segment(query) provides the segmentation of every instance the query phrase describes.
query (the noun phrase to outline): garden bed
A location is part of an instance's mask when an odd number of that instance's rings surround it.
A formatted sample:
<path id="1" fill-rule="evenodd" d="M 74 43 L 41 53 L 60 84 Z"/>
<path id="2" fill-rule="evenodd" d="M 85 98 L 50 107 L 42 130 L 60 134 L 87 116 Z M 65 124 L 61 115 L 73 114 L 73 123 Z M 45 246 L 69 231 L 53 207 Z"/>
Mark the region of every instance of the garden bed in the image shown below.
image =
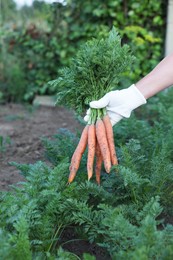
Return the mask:
<path id="1" fill-rule="evenodd" d="M 20 174 L 20 171 L 8 163 L 13 161 L 19 163 L 33 164 L 40 160 L 45 161 L 47 165 L 50 162 L 46 159 L 44 147 L 41 140 L 41 137 L 51 137 L 56 133 L 59 128 L 66 128 L 75 133 L 77 130 L 82 128 L 78 121 L 74 119 L 74 115 L 72 112 L 61 107 L 49 107 L 41 106 L 35 107 L 16 104 L 8 104 L 0 107 L 0 135 L 3 140 L 3 147 L 1 144 L 0 157 L 0 190 L 10 190 L 10 185 L 25 180 Z M 67 229 L 63 234 L 61 243 L 64 244 L 63 248 L 81 257 L 84 252 L 93 255 L 95 255 L 96 259 L 110 259 L 105 250 L 95 244 L 91 244 L 83 239 L 78 240 L 73 230 Z"/>
<path id="2" fill-rule="evenodd" d="M 34 163 L 39 160 L 45 161 L 44 148 L 42 144 L 41 137 L 50 137 L 55 134 L 58 128 L 67 128 L 73 132 L 76 132 L 77 129 L 81 129 L 81 125 L 74 118 L 73 113 L 61 107 L 47 107 L 41 106 L 37 107 L 27 106 L 15 104 L 8 104 L 0 107 L 0 134 L 1 140 L 3 137 L 3 147 L 1 144 L 0 151 L 0 189 L 3 190 L 9 189 L 8 185 L 15 183 L 23 179 L 18 170 L 14 167 L 9 165 L 9 162 L 14 161 L 20 163 Z"/>

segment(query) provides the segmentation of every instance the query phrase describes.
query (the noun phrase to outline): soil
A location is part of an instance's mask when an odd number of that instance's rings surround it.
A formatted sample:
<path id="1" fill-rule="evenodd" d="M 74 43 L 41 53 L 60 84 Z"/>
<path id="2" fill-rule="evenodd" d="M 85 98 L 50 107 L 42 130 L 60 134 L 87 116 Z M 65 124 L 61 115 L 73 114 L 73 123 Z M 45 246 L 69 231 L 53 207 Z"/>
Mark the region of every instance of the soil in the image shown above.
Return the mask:
<path id="1" fill-rule="evenodd" d="M 93 256 L 95 256 L 96 260 L 111 260 L 111 258 L 109 254 L 107 253 L 106 249 L 102 248 L 97 245 L 93 243 L 90 243 L 83 238 L 82 237 L 80 234 L 76 234 L 74 227 L 72 228 L 73 227 L 66 229 L 62 234 L 59 245 L 61 245 L 62 248 L 70 252 L 74 252 L 73 253 L 81 258 L 82 258 L 83 254 L 84 253 L 88 253 Z M 80 248 L 79 246 L 80 244 Z"/>
<path id="2" fill-rule="evenodd" d="M 10 185 L 23 180 L 23 178 L 15 167 L 10 165 L 9 162 L 16 161 L 14 162 L 21 163 L 32 164 L 39 160 L 46 161 L 44 154 L 44 148 L 41 141 L 41 137 L 46 137 L 50 138 L 57 132 L 58 128 L 68 128 L 70 131 L 75 132 L 81 128 L 81 126 L 74 116 L 73 112 L 61 107 L 32 106 L 15 104 L 9 104 L 7 105 L 1 105 L 0 108 L 0 190 L 6 190 L 10 189 L 9 185 Z"/>

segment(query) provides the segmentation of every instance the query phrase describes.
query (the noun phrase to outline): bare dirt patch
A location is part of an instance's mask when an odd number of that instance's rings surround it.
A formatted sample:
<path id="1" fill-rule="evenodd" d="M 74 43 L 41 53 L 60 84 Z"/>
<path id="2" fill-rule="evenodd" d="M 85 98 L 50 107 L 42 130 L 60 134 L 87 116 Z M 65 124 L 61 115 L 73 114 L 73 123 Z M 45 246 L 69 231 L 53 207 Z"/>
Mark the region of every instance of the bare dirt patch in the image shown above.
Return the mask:
<path id="1" fill-rule="evenodd" d="M 44 148 L 41 141 L 41 137 L 52 137 L 56 133 L 59 128 L 68 128 L 70 131 L 75 132 L 81 128 L 81 126 L 74 116 L 73 112 L 61 107 L 47 107 L 41 106 L 37 107 L 27 106 L 15 104 L 10 104 L 6 105 L 0 106 L 0 138 L 1 142 L 0 147 L 0 190 L 5 190 L 9 189 L 9 185 L 17 182 L 23 180 L 22 176 L 20 175 L 18 170 L 14 167 L 8 164 L 13 161 L 20 163 L 34 163 L 39 160 L 45 161 Z"/>

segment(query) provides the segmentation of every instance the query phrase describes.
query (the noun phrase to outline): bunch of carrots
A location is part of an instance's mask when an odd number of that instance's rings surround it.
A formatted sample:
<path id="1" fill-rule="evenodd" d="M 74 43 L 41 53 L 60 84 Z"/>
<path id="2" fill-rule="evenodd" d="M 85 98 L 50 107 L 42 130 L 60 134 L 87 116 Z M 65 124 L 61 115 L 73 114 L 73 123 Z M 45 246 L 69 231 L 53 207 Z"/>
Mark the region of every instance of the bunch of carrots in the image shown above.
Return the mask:
<path id="1" fill-rule="evenodd" d="M 60 70 L 58 79 L 52 81 L 52 86 L 58 90 L 57 97 L 57 104 L 61 105 L 65 105 L 74 110 L 80 117 L 84 112 L 89 104 L 92 100 L 98 100 L 104 96 L 108 92 L 118 89 L 118 84 L 122 75 L 132 63 L 134 58 L 131 54 L 129 46 L 121 44 L 121 38 L 115 28 L 113 27 L 109 34 L 100 39 L 100 37 L 87 41 L 78 51 L 72 60 L 70 65 Z M 117 165 L 118 163 L 115 149 L 112 126 L 107 113 L 106 108 L 98 109 L 90 108 L 89 120 L 82 133 L 80 140 L 72 157 L 70 167 L 70 172 L 68 182 L 71 183 L 74 179 L 79 168 L 82 156 L 88 146 L 87 171 L 89 181 L 93 175 L 94 169 L 95 166 L 96 181 L 100 185 L 100 176 L 102 164 L 103 162 L 106 173 L 109 173 L 112 165 Z"/>
<path id="2" fill-rule="evenodd" d="M 68 177 L 68 183 L 71 183 L 74 179 L 79 168 L 81 159 L 83 154 L 88 146 L 87 167 L 88 180 L 90 180 L 93 175 L 94 167 L 94 159 L 95 161 L 95 169 L 96 181 L 100 186 L 100 179 L 102 164 L 103 162 L 106 173 L 110 173 L 111 167 L 118 164 L 114 142 L 113 130 L 112 125 L 108 116 L 105 109 L 92 109 L 90 119 L 85 127 L 82 132 L 81 137 L 77 146 L 71 159 L 69 179 Z"/>

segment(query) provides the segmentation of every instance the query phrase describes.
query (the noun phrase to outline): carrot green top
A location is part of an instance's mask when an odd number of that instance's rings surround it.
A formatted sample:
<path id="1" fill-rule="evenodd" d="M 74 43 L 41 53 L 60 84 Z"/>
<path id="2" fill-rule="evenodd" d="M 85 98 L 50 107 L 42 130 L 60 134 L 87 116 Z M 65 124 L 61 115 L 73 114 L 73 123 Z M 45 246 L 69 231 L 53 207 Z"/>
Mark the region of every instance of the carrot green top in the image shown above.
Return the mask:
<path id="1" fill-rule="evenodd" d="M 108 92 L 114 90 L 118 88 L 117 86 L 120 79 L 120 75 L 125 72 L 134 59 L 129 50 L 129 46 L 125 44 L 126 45 L 121 46 L 121 39 L 114 27 L 109 33 L 107 37 L 100 39 L 93 39 L 87 42 L 83 45 L 81 47 L 74 58 L 72 59 L 69 67 L 66 67 L 60 70 L 58 79 L 53 81 L 54 87 L 55 85 L 58 91 L 57 96 L 57 104 L 61 104 L 66 105 L 75 110 L 79 114 L 85 111 L 88 106 L 90 101 L 99 99 Z"/>

